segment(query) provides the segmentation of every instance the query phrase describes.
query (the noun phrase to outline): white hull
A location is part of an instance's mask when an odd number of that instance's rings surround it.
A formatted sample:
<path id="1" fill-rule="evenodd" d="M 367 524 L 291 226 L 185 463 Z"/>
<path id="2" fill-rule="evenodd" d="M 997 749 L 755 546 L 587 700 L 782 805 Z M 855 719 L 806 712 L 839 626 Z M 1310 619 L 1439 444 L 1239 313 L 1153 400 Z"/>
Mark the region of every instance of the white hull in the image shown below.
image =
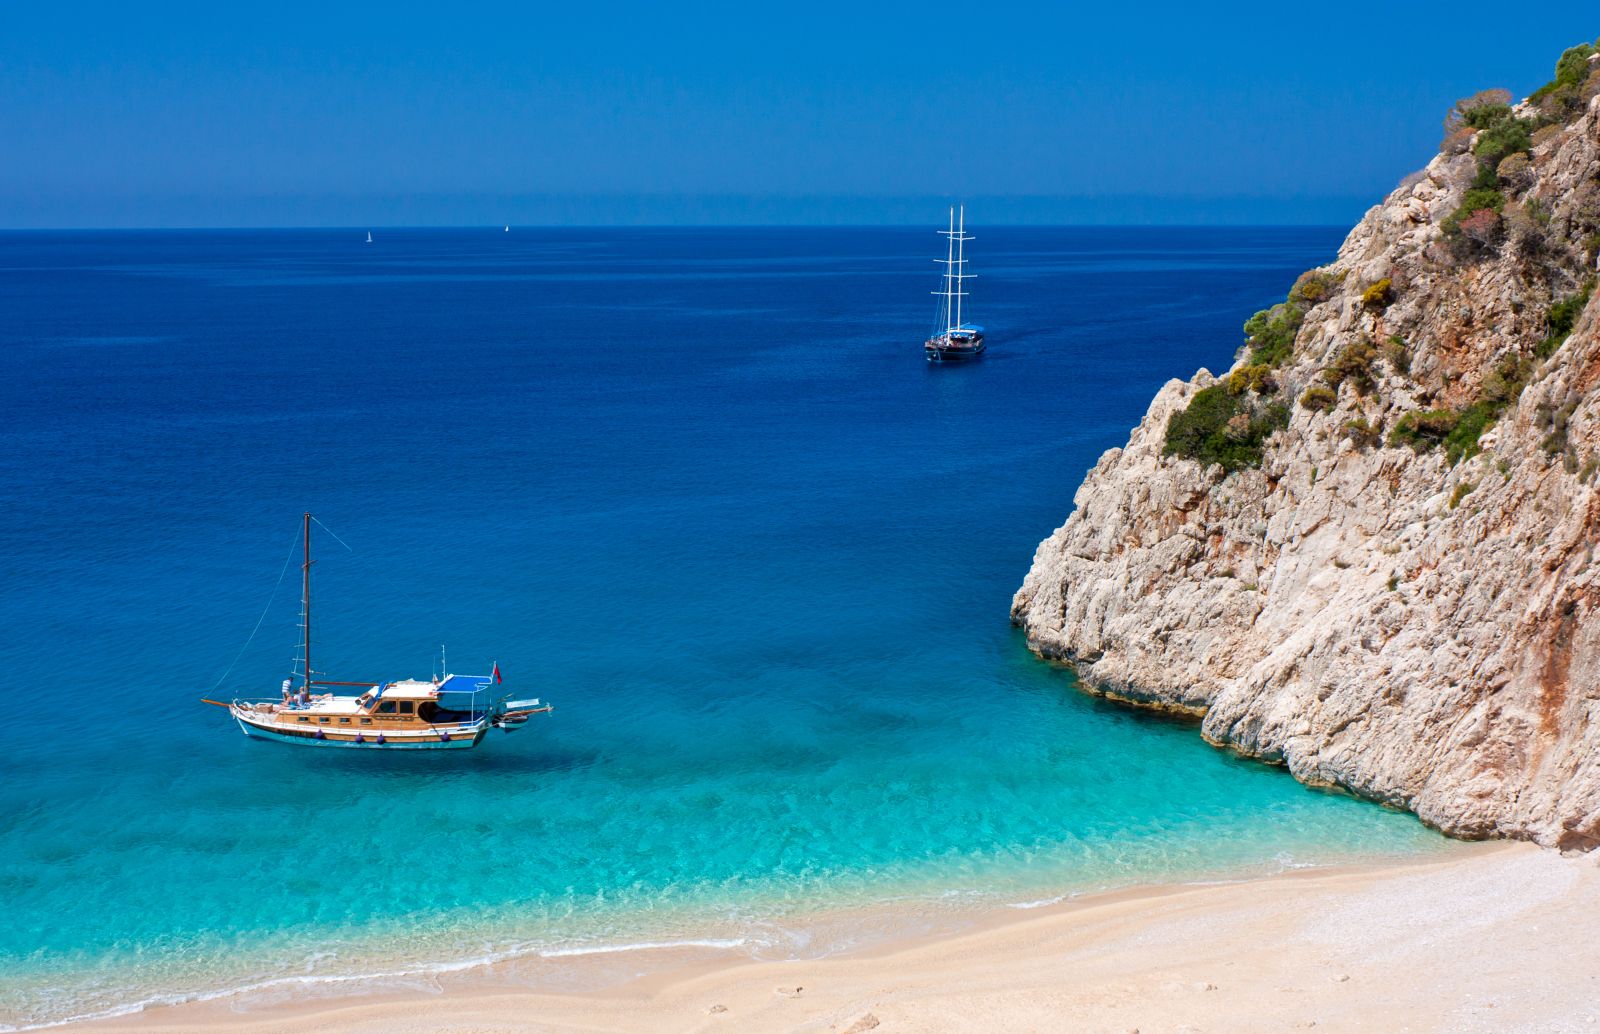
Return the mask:
<path id="1" fill-rule="evenodd" d="M 284 728 L 271 721 L 261 719 L 243 708 L 233 707 L 231 713 L 247 737 L 306 746 L 401 750 L 424 749 L 465 749 L 477 746 L 489 727 L 489 718 L 448 727 L 434 727 L 418 730 L 371 730 L 309 725 L 298 728 Z"/>

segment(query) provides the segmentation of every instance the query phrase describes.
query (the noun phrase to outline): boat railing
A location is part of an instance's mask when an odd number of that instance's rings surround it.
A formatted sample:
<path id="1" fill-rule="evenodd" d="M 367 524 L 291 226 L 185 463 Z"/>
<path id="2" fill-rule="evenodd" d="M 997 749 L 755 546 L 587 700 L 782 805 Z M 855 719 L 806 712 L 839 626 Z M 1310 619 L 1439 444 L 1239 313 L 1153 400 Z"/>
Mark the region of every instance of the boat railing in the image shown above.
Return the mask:
<path id="1" fill-rule="evenodd" d="M 485 727 L 494 716 L 486 714 L 479 718 L 451 723 L 423 723 L 421 728 L 410 727 L 409 723 L 393 723 L 383 722 L 380 726 L 362 725 L 359 730 L 371 731 L 375 729 L 395 734 L 434 732 L 474 732 Z M 299 717 L 317 714 L 309 705 L 285 704 L 275 701 L 251 701 L 235 699 L 231 705 L 239 711 L 264 721 L 280 720 L 289 716 Z M 340 717 L 347 720 L 351 717 L 370 717 L 364 713 L 356 715 L 320 714 L 322 718 Z M 323 724 L 334 724 L 318 722 L 319 727 Z"/>

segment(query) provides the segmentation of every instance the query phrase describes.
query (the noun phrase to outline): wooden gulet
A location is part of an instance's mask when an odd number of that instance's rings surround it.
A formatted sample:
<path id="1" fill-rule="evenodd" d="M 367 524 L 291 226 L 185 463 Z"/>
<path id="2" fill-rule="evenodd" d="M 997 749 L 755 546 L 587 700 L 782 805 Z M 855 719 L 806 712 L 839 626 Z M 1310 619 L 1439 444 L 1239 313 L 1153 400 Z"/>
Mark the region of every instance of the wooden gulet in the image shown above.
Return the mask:
<path id="1" fill-rule="evenodd" d="M 314 519 L 308 511 L 303 518 L 303 539 L 300 664 L 298 689 L 293 677 L 284 680 L 281 699 L 216 701 L 207 699 L 202 702 L 227 708 L 246 737 L 309 746 L 401 750 L 424 749 L 466 749 L 479 745 L 491 727 L 510 732 L 522 727 L 534 714 L 549 713 L 553 708 L 537 699 L 511 699 L 509 694 L 497 695 L 494 688 L 502 683 L 498 663 L 487 677 L 444 673 L 429 680 L 405 679 L 390 682 L 318 680 L 311 663 L 311 525 Z M 360 687 L 358 694 L 316 693 L 317 687 Z"/>
<path id="2" fill-rule="evenodd" d="M 983 327 L 964 321 L 962 307 L 968 292 L 964 289 L 965 281 L 975 279 L 975 275 L 966 271 L 967 263 L 964 253 L 964 244 L 977 238 L 965 233 L 964 206 L 960 206 L 958 223 L 957 208 L 951 207 L 949 229 L 939 234 L 947 237 L 947 258 L 935 261 L 945 266 L 942 289 L 933 293 L 940 297 L 939 320 L 944 326 L 924 342 L 924 356 L 931 363 L 961 362 L 977 358 L 984 354 L 986 347 Z"/>

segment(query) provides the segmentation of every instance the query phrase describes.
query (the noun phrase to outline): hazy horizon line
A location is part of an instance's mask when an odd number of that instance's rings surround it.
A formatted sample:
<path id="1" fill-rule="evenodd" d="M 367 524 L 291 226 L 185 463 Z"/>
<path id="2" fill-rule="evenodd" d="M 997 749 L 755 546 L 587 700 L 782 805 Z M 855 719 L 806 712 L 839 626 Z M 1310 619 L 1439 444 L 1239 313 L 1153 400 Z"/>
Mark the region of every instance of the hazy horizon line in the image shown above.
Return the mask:
<path id="1" fill-rule="evenodd" d="M 259 225 L 197 225 L 61 226 L 0 226 L 0 234 L 65 233 L 307 232 L 430 231 L 522 229 L 527 230 L 830 230 L 855 229 L 867 230 L 928 228 L 934 224 L 902 222 L 862 223 L 519 223 L 438 223 Z M 983 230 L 1050 229 L 1311 229 L 1344 228 L 1352 224 L 1318 221 L 1294 222 L 1067 222 L 981 223 Z"/>
<path id="2" fill-rule="evenodd" d="M 518 226 L 620 227 L 803 226 L 942 226 L 948 206 L 965 203 L 970 223 L 982 226 L 1202 226 L 1353 225 L 1394 186 L 1339 195 L 983 195 L 945 195 L 617 194 L 341 193 L 236 197 L 0 195 L 0 229 L 218 229 Z"/>

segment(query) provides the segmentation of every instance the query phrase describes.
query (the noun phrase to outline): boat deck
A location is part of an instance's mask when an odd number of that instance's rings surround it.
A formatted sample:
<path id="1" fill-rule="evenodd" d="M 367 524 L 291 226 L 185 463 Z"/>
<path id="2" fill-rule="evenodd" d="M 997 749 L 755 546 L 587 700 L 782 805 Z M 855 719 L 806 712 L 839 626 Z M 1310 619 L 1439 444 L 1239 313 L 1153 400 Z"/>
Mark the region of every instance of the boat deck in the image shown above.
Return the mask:
<path id="1" fill-rule="evenodd" d="M 305 706 L 235 703 L 232 708 L 233 715 L 247 736 L 335 746 L 450 747 L 472 746 L 481 738 L 491 723 L 487 713 L 463 721 L 453 717 L 449 721 L 428 722 L 414 713 L 401 711 L 402 703 L 392 713 L 365 709 L 356 704 L 356 698 L 335 698 L 315 701 Z"/>

